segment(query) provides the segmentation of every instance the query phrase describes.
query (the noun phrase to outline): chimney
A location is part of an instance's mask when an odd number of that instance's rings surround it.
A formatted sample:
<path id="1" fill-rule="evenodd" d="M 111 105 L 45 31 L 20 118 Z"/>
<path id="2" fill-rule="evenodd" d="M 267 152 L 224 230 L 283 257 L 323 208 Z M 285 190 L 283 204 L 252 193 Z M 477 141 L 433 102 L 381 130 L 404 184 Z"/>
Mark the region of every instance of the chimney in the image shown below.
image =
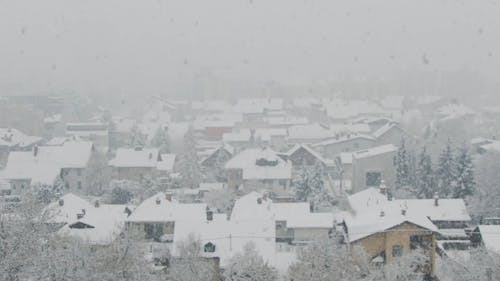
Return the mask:
<path id="1" fill-rule="evenodd" d="M 100 203 L 99 200 L 96 200 L 94 204 L 95 208 L 99 208 L 100 207 Z"/>
<path id="2" fill-rule="evenodd" d="M 169 202 L 173 201 L 172 200 L 172 193 L 168 192 L 166 193 L 165 194 L 165 199 Z"/>
<path id="3" fill-rule="evenodd" d="M 126 206 L 124 211 L 127 215 L 127 217 L 131 215 L 132 211 L 127 207 Z"/>
<path id="4" fill-rule="evenodd" d="M 434 194 L 434 206 L 439 206 L 439 195 L 436 191 Z"/>
<path id="5" fill-rule="evenodd" d="M 64 206 L 64 199 L 60 199 L 58 200 L 59 206 Z"/>
<path id="6" fill-rule="evenodd" d="M 156 201 L 155 201 L 157 205 L 160 205 L 161 201 L 160 198 L 156 198 Z"/>
<path id="7" fill-rule="evenodd" d="M 213 221 L 213 211 L 209 209 L 207 209 L 206 213 L 206 217 L 207 221 Z"/>
<path id="8" fill-rule="evenodd" d="M 406 216 L 407 210 L 406 209 L 402 209 L 401 212 L 402 215 L 405 216 Z"/>
<path id="9" fill-rule="evenodd" d="M 382 210 L 380 212 L 380 217 L 384 217 L 385 216 L 385 212 L 386 211 Z"/>
<path id="10" fill-rule="evenodd" d="M 35 158 L 38 154 L 39 149 L 38 145 L 34 145 L 36 146 L 33 146 L 33 155 Z"/>
<path id="11" fill-rule="evenodd" d="M 257 201 L 258 204 L 262 204 L 262 198 L 258 198 Z"/>

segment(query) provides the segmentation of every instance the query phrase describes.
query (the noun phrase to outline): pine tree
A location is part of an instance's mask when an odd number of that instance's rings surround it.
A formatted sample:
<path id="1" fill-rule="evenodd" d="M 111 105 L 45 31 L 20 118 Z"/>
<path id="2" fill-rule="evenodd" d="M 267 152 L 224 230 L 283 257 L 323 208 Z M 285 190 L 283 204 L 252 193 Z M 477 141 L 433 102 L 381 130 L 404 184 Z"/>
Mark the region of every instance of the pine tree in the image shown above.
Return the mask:
<path id="1" fill-rule="evenodd" d="M 432 160 L 431 155 L 427 154 L 426 147 L 424 147 L 419 155 L 416 170 L 416 182 L 415 195 L 419 198 L 430 198 L 434 195 L 435 189 L 435 179 L 433 170 L 432 165 Z"/>
<path id="2" fill-rule="evenodd" d="M 438 167 L 436 173 L 437 182 L 438 188 L 438 192 L 441 196 L 445 197 L 449 197 L 455 189 L 456 181 L 456 164 L 453 150 L 451 144 L 449 139 L 445 148 L 442 152 L 439 157 Z"/>
<path id="3" fill-rule="evenodd" d="M 312 192 L 310 185 L 310 178 L 311 176 L 308 169 L 304 166 L 302 166 L 301 171 L 296 180 L 294 180 L 295 195 L 297 200 L 302 201 L 307 201 L 310 196 L 311 196 Z"/>
<path id="4" fill-rule="evenodd" d="M 394 160 L 394 164 L 396 167 L 396 180 L 395 184 L 396 189 L 400 189 L 407 188 L 411 186 L 411 157 L 409 152 L 407 151 L 404 139 L 402 139 L 396 155 Z"/>
<path id="5" fill-rule="evenodd" d="M 459 148 L 456 158 L 456 184 L 454 185 L 453 196 L 455 198 L 464 198 L 467 196 L 473 195 L 475 187 L 475 182 L 472 159 L 470 152 L 467 146 L 465 144 Z"/>
<path id="6" fill-rule="evenodd" d="M 166 153 L 170 152 L 170 138 L 167 131 L 163 128 L 159 127 L 156 132 L 151 142 L 154 147 L 158 148 L 160 153 Z"/>
<path id="7" fill-rule="evenodd" d="M 184 146 L 182 154 L 180 156 L 180 162 L 179 164 L 182 184 L 186 187 L 191 188 L 197 188 L 202 178 L 202 171 L 199 162 L 198 156 L 196 150 L 196 144 L 195 139 L 194 132 L 191 127 L 187 132 L 184 137 Z"/>
<path id="8" fill-rule="evenodd" d="M 133 148 L 138 146 L 142 147 L 146 145 L 146 140 L 145 136 L 141 133 L 139 127 L 136 125 L 134 125 L 129 133 L 128 142 L 127 141 L 128 146 Z"/>

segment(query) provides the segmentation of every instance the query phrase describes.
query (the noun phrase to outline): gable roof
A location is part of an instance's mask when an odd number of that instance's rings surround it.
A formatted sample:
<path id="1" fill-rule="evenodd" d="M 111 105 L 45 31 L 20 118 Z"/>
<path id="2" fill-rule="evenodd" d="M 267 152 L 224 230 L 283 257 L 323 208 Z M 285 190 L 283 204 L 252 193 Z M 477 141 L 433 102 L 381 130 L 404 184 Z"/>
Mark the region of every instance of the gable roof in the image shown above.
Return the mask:
<path id="1" fill-rule="evenodd" d="M 290 157 L 291 156 L 296 153 L 302 149 L 306 151 L 312 155 L 322 163 L 328 166 L 334 164 L 334 161 L 330 159 L 326 159 L 317 152 L 311 148 L 306 144 L 295 144 L 290 150 L 286 152 L 286 155 Z"/>
<path id="2" fill-rule="evenodd" d="M 160 157 L 160 161 L 158 161 L 157 165 L 157 169 L 161 171 L 169 171 L 169 172 L 173 171 L 176 159 L 176 154 L 161 154 Z"/>
<path id="3" fill-rule="evenodd" d="M 243 169 L 243 179 L 291 179 L 291 174 L 292 166 L 289 162 L 284 160 L 274 151 L 269 148 L 251 148 L 242 151 L 231 159 L 224 165 L 226 169 Z M 263 159 L 272 162 L 277 162 L 277 164 L 273 166 L 267 165 L 259 166 L 256 161 Z"/>
<path id="4" fill-rule="evenodd" d="M 404 130 L 396 123 L 387 123 L 381 127 L 374 132 L 373 135 L 375 138 L 379 138 L 391 130 L 395 128 L 400 130 L 404 132 Z"/>
<path id="5" fill-rule="evenodd" d="M 497 253 L 500 254 L 500 225 L 479 225 L 478 228 L 480 232 L 483 243 L 485 247 L 489 250 Z"/>
<path id="6" fill-rule="evenodd" d="M 313 147 L 324 146 L 340 143 L 351 141 L 359 139 L 363 139 L 375 142 L 375 138 L 371 136 L 362 134 L 350 134 L 336 138 L 333 138 L 322 141 L 313 145 Z"/>
<path id="7" fill-rule="evenodd" d="M 42 141 L 41 137 L 27 135 L 16 129 L 12 128 L 0 128 L 0 146 L 7 146 L 9 147 L 18 146 L 22 148 L 31 146 Z"/>
<path id="8" fill-rule="evenodd" d="M 170 201 L 166 199 L 166 193 L 160 192 L 142 202 L 126 220 L 130 222 L 174 222 L 186 220 L 204 221 L 206 218 L 205 214 L 207 206 L 206 204 L 188 204 L 180 203 L 173 199 Z M 156 203 L 158 199 L 159 204 Z"/>
<path id="9" fill-rule="evenodd" d="M 50 223 L 68 223 L 72 221 L 76 220 L 78 214 L 82 213 L 82 209 L 88 210 L 93 207 L 91 203 L 84 199 L 78 196 L 71 193 L 68 193 L 63 196 L 57 201 L 51 203 L 45 207 L 42 211 L 42 219 Z M 60 205 L 59 200 L 61 200 L 62 206 Z"/>

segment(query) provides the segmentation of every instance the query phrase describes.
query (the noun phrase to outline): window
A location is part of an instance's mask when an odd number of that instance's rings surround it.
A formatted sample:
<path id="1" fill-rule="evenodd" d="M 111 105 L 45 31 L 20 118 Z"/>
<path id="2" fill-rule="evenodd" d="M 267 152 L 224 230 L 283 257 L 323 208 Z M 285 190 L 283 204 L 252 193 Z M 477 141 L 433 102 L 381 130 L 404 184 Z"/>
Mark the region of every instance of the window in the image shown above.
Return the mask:
<path id="1" fill-rule="evenodd" d="M 210 242 L 209 242 L 204 245 L 204 252 L 209 253 L 214 253 L 216 248 L 215 244 L 214 244 Z"/>
<path id="2" fill-rule="evenodd" d="M 400 245 L 394 245 L 392 248 L 392 256 L 395 257 L 399 257 L 403 255 L 403 247 Z"/>
<path id="3" fill-rule="evenodd" d="M 77 183 L 77 188 L 80 189 L 82 188 L 82 183 L 83 182 L 79 181 Z"/>
<path id="4" fill-rule="evenodd" d="M 16 189 L 16 185 L 14 184 L 12 184 L 12 189 L 16 190 L 14 189 Z"/>
<path id="5" fill-rule="evenodd" d="M 70 189 L 70 186 L 68 182 L 66 182 L 65 185 L 66 189 Z"/>
<path id="6" fill-rule="evenodd" d="M 419 249 L 423 249 L 430 248 L 431 246 L 431 241 L 426 236 L 420 235 L 413 235 L 411 236 L 410 237 L 410 249 L 412 250 Z"/>
<path id="7" fill-rule="evenodd" d="M 24 189 L 25 185 L 23 184 L 21 184 L 21 189 Z"/>
<path id="8" fill-rule="evenodd" d="M 382 178 L 382 174 L 381 172 L 371 171 L 366 173 L 366 186 L 371 187 L 376 187 L 380 186 Z"/>

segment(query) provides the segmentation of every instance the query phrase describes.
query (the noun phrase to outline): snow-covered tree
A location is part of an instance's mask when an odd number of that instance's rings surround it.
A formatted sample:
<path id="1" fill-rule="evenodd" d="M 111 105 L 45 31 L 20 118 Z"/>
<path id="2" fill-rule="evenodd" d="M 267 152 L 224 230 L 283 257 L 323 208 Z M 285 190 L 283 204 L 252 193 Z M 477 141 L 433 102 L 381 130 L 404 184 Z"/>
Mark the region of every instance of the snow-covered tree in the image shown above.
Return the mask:
<path id="1" fill-rule="evenodd" d="M 455 162 L 456 164 L 456 184 L 453 186 L 454 188 L 452 195 L 455 198 L 464 198 L 467 196 L 473 195 L 476 186 L 474 175 L 474 169 L 470 152 L 467 146 L 464 143 L 458 150 Z"/>
<path id="2" fill-rule="evenodd" d="M 146 138 L 137 125 L 134 125 L 129 133 L 127 144 L 128 146 L 133 148 L 138 146 L 142 147 L 146 145 Z"/>
<path id="3" fill-rule="evenodd" d="M 181 176 L 181 180 L 183 187 L 192 188 L 197 188 L 202 179 L 202 174 L 196 149 L 196 145 L 194 132 L 191 126 L 184 137 L 184 145 L 182 154 L 180 155 L 179 164 L 179 168 Z"/>
<path id="4" fill-rule="evenodd" d="M 311 176 L 309 170 L 304 166 L 303 165 L 300 172 L 296 178 L 295 180 L 294 178 L 293 184 L 295 191 L 295 196 L 297 200 L 302 201 L 307 201 L 310 197 L 312 193 L 312 189 L 310 185 L 310 180 Z"/>
<path id="5" fill-rule="evenodd" d="M 201 257 L 201 253 L 202 245 L 201 241 L 191 234 L 188 237 L 188 238 L 178 244 L 178 250 L 179 254 L 178 257 L 172 258 L 170 263 L 170 267 L 168 270 L 168 280 L 175 281 L 193 281 L 208 280 L 206 281 L 218 280 L 218 271 L 213 260 Z"/>
<path id="6" fill-rule="evenodd" d="M 110 195 L 110 203 L 113 204 L 128 204 L 133 197 L 133 193 L 128 190 L 120 188 L 122 187 L 116 186 L 118 187 L 113 188 Z"/>
<path id="7" fill-rule="evenodd" d="M 427 153 L 425 145 L 418 157 L 418 161 L 416 169 L 416 186 L 414 190 L 414 194 L 416 197 L 421 199 L 426 198 L 432 198 L 436 190 L 435 181 L 435 176 L 432 165 L 432 160 L 431 156 Z"/>
<path id="8" fill-rule="evenodd" d="M 412 174 L 413 172 L 412 167 L 413 167 L 412 163 L 413 159 L 411 154 L 408 150 L 405 143 L 405 139 L 402 139 L 396 155 L 394 159 L 394 164 L 396 167 L 396 180 L 395 185 L 396 189 L 411 189 L 413 184 L 412 180 L 413 180 Z"/>
<path id="9" fill-rule="evenodd" d="M 158 148 L 160 153 L 169 153 L 171 148 L 171 141 L 168 133 L 166 129 L 159 127 L 155 133 L 154 137 L 151 141 L 151 143 L 154 147 Z"/>
<path id="10" fill-rule="evenodd" d="M 500 275 L 500 256 L 496 253 L 488 252 L 483 249 L 472 249 L 470 252 L 470 257 L 464 258 L 463 257 L 445 258 L 440 262 L 440 266 L 436 276 L 442 281 L 467 281 L 471 280 L 480 281 L 492 281 L 497 280 Z"/>
<path id="11" fill-rule="evenodd" d="M 223 277 L 227 281 L 274 281 L 278 279 L 278 273 L 273 267 L 269 266 L 257 252 L 254 244 L 250 243 L 244 246 L 244 252 L 236 255 L 230 259 L 228 268 L 225 269 Z"/>
<path id="12" fill-rule="evenodd" d="M 293 184 L 295 191 L 295 195 L 298 201 L 306 201 L 310 203 L 314 211 L 322 210 L 326 210 L 330 209 L 333 203 L 333 199 L 323 179 L 324 175 L 323 169 L 320 163 L 316 163 L 316 164 L 312 170 L 308 170 L 305 166 L 302 170 Z"/>
<path id="13" fill-rule="evenodd" d="M 457 169 L 455 158 L 450 139 L 448 141 L 445 148 L 441 153 L 439 157 L 438 166 L 436 172 L 437 185 L 438 189 L 438 193 L 443 197 L 448 197 L 452 195 L 453 190 L 455 190 L 456 182 L 456 167 Z"/>
<path id="14" fill-rule="evenodd" d="M 481 218 L 491 216 L 498 216 L 500 211 L 500 188 L 497 187 L 500 182 L 500 153 L 494 152 L 489 152 L 477 160 L 476 173 L 477 182 L 475 190 L 472 196 L 466 198 L 468 205 L 468 209 L 474 219 L 480 221 Z"/>
<path id="15" fill-rule="evenodd" d="M 308 281 L 312 280 L 319 281 L 344 280 L 361 280 L 370 273 L 370 267 L 366 254 L 362 248 L 339 244 L 333 240 L 328 239 L 313 243 L 299 253 L 297 261 L 290 266 L 288 272 L 287 280 L 302 281 Z"/>

